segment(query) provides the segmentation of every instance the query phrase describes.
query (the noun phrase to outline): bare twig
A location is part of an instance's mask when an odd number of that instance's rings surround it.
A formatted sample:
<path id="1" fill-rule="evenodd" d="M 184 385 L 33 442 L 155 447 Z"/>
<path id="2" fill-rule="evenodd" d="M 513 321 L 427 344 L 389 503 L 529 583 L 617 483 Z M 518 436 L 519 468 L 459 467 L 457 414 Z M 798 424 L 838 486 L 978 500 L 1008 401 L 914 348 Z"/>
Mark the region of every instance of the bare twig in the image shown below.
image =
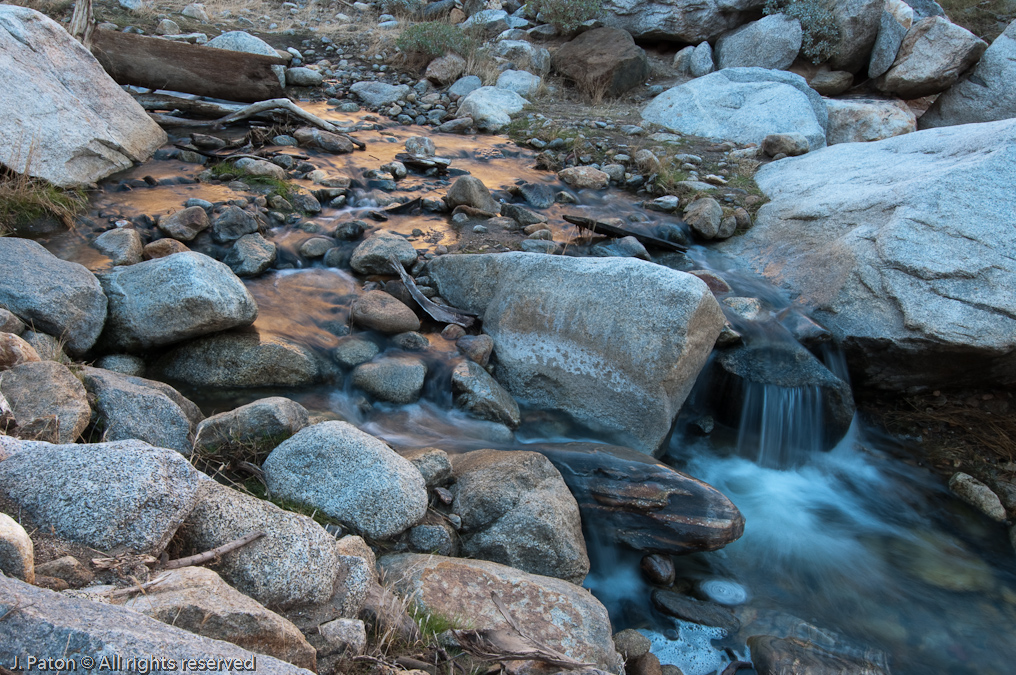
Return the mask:
<path id="1" fill-rule="evenodd" d="M 206 552 L 170 561 L 165 564 L 162 568 L 168 570 L 181 568 L 189 566 L 199 565 L 232 551 L 242 547 L 266 535 L 263 531 L 258 531 L 250 534 Z"/>
<path id="2" fill-rule="evenodd" d="M 143 593 L 147 590 L 165 581 L 169 578 L 169 574 L 165 573 L 154 579 L 145 583 L 126 588 L 110 591 L 104 594 L 107 597 L 112 599 L 138 593 Z"/>
<path id="3" fill-rule="evenodd" d="M 400 262 L 393 255 L 389 259 L 391 267 L 396 271 L 412 297 L 431 317 L 440 322 L 455 324 L 467 328 L 475 323 L 475 315 L 462 311 L 436 304 L 420 292 L 411 276 L 405 270 Z"/>

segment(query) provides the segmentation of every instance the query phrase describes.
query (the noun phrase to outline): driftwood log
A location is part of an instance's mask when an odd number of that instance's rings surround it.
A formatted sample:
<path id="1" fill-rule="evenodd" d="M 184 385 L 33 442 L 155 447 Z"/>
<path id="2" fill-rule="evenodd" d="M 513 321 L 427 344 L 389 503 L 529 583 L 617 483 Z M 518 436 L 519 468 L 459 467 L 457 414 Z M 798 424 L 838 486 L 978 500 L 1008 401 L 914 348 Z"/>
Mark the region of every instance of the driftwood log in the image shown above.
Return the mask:
<path id="1" fill-rule="evenodd" d="M 585 217 L 567 214 L 563 216 L 564 220 L 578 227 L 607 237 L 620 238 L 632 236 L 646 247 L 672 251 L 687 252 L 686 246 L 609 223 Z"/>
<path id="2" fill-rule="evenodd" d="M 744 518 L 735 505 L 723 494 L 708 484 L 671 468 L 649 456 L 624 447 L 585 443 L 527 445 L 525 449 L 541 452 L 558 468 L 578 503 L 584 526 L 603 541 L 616 543 L 645 552 L 679 554 L 716 550 L 736 540 L 743 534 Z"/>
<path id="3" fill-rule="evenodd" d="M 255 102 L 283 97 L 283 88 L 271 66 L 286 64 L 283 58 L 237 52 L 113 31 L 96 30 L 91 33 L 91 44 L 86 44 L 107 73 L 118 83 L 156 89 L 182 92 L 241 102 Z"/>

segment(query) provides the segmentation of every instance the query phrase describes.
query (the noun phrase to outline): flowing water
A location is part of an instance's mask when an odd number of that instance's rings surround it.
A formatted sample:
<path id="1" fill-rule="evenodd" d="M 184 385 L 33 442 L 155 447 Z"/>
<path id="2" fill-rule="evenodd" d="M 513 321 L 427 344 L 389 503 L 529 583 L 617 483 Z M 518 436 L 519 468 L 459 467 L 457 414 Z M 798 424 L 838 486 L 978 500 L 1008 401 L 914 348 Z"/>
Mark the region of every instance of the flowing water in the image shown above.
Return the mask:
<path id="1" fill-rule="evenodd" d="M 747 519 L 743 538 L 718 552 L 675 557 L 679 580 L 735 610 L 743 628 L 735 635 L 672 620 L 651 609 L 649 584 L 639 574 L 640 554 L 604 544 L 595 530 L 586 528 L 593 568 L 585 584 L 608 606 L 616 629 L 633 626 L 649 634 L 662 661 L 679 665 L 687 675 L 714 673 L 733 658 L 747 656 L 743 638 L 753 634 L 794 635 L 846 654 L 865 655 L 902 675 L 954 674 L 1001 675 L 1016 671 L 1016 564 L 1003 527 L 988 521 L 951 497 L 937 478 L 900 460 L 906 450 L 855 421 L 845 439 L 824 452 L 822 392 L 816 387 L 747 386 L 739 419 L 702 436 L 694 422 L 709 412 L 711 378 L 704 373 L 677 423 L 666 454 L 667 463 L 715 486 L 735 503 Z M 525 448 L 527 444 L 606 440 L 553 412 L 524 408 L 524 424 L 512 440 L 496 427 L 454 410 L 449 383 L 454 344 L 441 338 L 437 324 L 424 327 L 432 346 L 424 354 L 430 372 L 422 399 L 406 406 L 371 403 L 348 384 L 318 386 L 301 390 L 245 391 L 185 391 L 210 414 L 274 393 L 296 398 L 320 419 L 344 419 L 398 447 L 438 446 L 454 453 L 484 447 Z M 289 225 L 272 230 L 284 269 L 247 282 L 260 307 L 257 329 L 284 336 L 325 354 L 348 329 L 349 306 L 362 285 L 349 270 L 303 264 L 295 251 L 314 231 Z M 393 159 L 409 135 L 429 135 L 454 169 L 468 171 L 493 189 L 528 180 L 563 189 L 553 176 L 532 169 L 532 154 L 496 138 L 434 135 L 422 129 L 400 127 L 357 134 L 368 150 L 344 156 L 313 155 L 314 164 L 328 172 L 353 176 L 355 197 L 345 209 L 327 209 L 315 220 L 327 232 L 338 222 L 367 214 L 385 194 L 373 191 L 363 173 Z M 181 183 L 201 168 L 174 161 L 152 161 L 117 178 L 155 177 L 161 185 L 123 191 L 116 180 L 107 182 L 93 200 L 95 221 L 163 214 L 178 209 L 190 196 L 215 201 L 243 197 L 226 187 Z M 731 261 L 697 246 L 685 257 L 670 253 L 653 260 L 680 269 L 711 269 L 726 279 L 737 295 L 759 298 L 765 320 L 747 321 L 731 312 L 728 317 L 752 344 L 778 352 L 794 339 L 769 316 L 791 305 L 782 292 L 736 269 Z M 547 208 L 557 242 L 569 242 L 569 254 L 584 254 L 589 244 L 559 218 L 564 211 L 595 217 L 631 217 L 632 225 L 653 233 L 676 219 L 636 207 L 628 194 L 613 192 L 577 195 L 579 204 Z M 393 215 L 381 226 L 408 235 L 416 248 L 430 252 L 457 239 L 445 215 Z M 109 261 L 88 246 L 88 231 L 51 236 L 44 243 L 57 254 L 100 271 Z M 396 196 L 440 198 L 454 178 L 411 176 L 399 184 Z M 819 345 L 815 351 L 833 373 L 846 378 L 845 365 L 832 347 Z M 325 115 L 352 124 L 354 117 Z"/>

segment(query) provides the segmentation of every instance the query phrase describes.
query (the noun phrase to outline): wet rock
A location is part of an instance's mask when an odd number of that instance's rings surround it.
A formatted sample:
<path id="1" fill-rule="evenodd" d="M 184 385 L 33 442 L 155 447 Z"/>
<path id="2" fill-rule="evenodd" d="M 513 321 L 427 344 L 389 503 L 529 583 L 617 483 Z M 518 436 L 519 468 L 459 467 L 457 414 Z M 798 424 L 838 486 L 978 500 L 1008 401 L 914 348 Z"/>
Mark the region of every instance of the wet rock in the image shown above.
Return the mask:
<path id="1" fill-rule="evenodd" d="M 514 399 L 478 364 L 469 359 L 458 364 L 452 372 L 452 389 L 455 395 L 455 404 L 478 418 L 500 423 L 511 429 L 517 429 L 521 422 L 519 408 Z"/>
<path id="2" fill-rule="evenodd" d="M 801 49 L 802 33 L 800 22 L 781 13 L 776 13 L 747 24 L 722 35 L 716 42 L 715 52 L 718 69 L 737 67 L 756 67 L 778 70 L 785 70 L 792 64 Z"/>
<path id="3" fill-rule="evenodd" d="M 409 356 L 393 356 L 381 358 L 358 366 L 352 371 L 352 381 L 354 385 L 361 388 L 379 400 L 395 403 L 406 404 L 416 402 L 422 391 L 427 369 L 423 361 Z"/>
<path id="4" fill-rule="evenodd" d="M 524 227 L 530 225 L 543 223 L 547 223 L 547 218 L 541 214 L 532 211 L 516 204 L 502 203 L 500 211 L 501 215 L 512 219 Z"/>
<path id="5" fill-rule="evenodd" d="M 337 239 L 348 241 L 354 241 L 362 236 L 367 224 L 360 220 L 353 220 L 340 223 L 333 232 L 332 236 Z"/>
<path id="6" fill-rule="evenodd" d="M 336 154 L 347 154 L 353 152 L 355 147 L 351 140 L 345 136 L 310 127 L 303 127 L 296 130 L 293 135 L 301 146 L 315 147 Z"/>
<path id="7" fill-rule="evenodd" d="M 752 662 L 759 675 L 779 675 L 790 670 L 811 675 L 888 675 L 888 672 L 877 665 L 864 659 L 836 654 L 810 642 L 791 637 L 781 638 L 765 635 L 757 635 L 748 638 L 748 645 L 751 651 Z"/>
<path id="8" fill-rule="evenodd" d="M 22 580 L 30 584 L 35 583 L 34 546 L 25 529 L 9 516 L 0 512 L 0 574 Z"/>
<path id="9" fill-rule="evenodd" d="M 376 108 L 386 105 L 392 104 L 401 99 L 405 99 L 411 91 L 410 87 L 403 85 L 393 85 L 376 81 L 362 81 L 354 84 L 350 87 L 350 92 L 354 94 L 369 107 Z"/>
<path id="10" fill-rule="evenodd" d="M 433 157 L 436 153 L 436 148 L 434 142 L 427 137 L 415 136 L 408 138 L 405 142 L 405 147 L 407 152 L 413 155 L 427 157 Z"/>
<path id="11" fill-rule="evenodd" d="M 115 654 L 122 659 L 161 660 L 233 659 L 247 662 L 253 671 L 255 660 L 258 672 L 264 675 L 310 675 L 311 671 L 300 668 L 268 656 L 257 656 L 254 660 L 250 651 L 232 644 L 196 635 L 179 628 L 162 623 L 126 608 L 79 598 L 34 587 L 17 580 L 0 577 L 0 612 L 9 613 L 9 617 L 0 626 L 0 658 L 12 664 L 15 657 L 27 654 L 64 654 L 69 645 L 86 644 L 91 655 Z"/>
<path id="12" fill-rule="evenodd" d="M 454 53 L 450 53 L 435 59 L 428 64 L 424 77 L 429 80 L 440 86 L 447 86 L 455 82 L 462 74 L 465 70 L 466 66 L 465 60 L 460 56 Z"/>
<path id="13" fill-rule="evenodd" d="M 5 370 L 23 363 L 40 361 L 41 359 L 38 353 L 30 344 L 20 337 L 12 333 L 0 332 L 0 370 Z"/>
<path id="14" fill-rule="evenodd" d="M 246 595 L 269 607 L 289 607 L 300 604 L 326 602 L 332 597 L 335 584 L 343 566 L 333 537 L 309 517 L 283 510 L 271 503 L 239 492 L 210 480 L 202 480 L 198 490 L 196 503 L 177 539 L 183 546 L 196 551 L 207 551 L 259 530 L 265 532 L 265 536 L 222 557 L 217 571 L 225 581 Z"/>
<path id="15" fill-rule="evenodd" d="M 740 25 L 757 13 L 760 4 L 755 0 L 735 0 L 731 2 L 680 0 L 673 1 L 655 0 L 634 5 L 624 0 L 608 0 L 604 4 L 604 12 L 600 17 L 604 24 L 628 31 L 637 39 L 654 39 L 694 44 L 714 39 L 724 32 Z"/>
<path id="16" fill-rule="evenodd" d="M 417 352 L 425 351 L 430 347 L 430 343 L 426 336 L 414 331 L 409 331 L 392 336 L 391 341 L 398 347 L 406 351 Z"/>
<path id="17" fill-rule="evenodd" d="M 535 208 L 542 209 L 548 208 L 554 204 L 554 192 L 549 186 L 539 183 L 524 183 L 518 187 L 519 192 L 528 204 Z"/>
<path id="18" fill-rule="evenodd" d="M 131 228 L 108 230 L 96 238 L 93 243 L 96 249 L 108 257 L 114 265 L 132 265 L 142 260 L 143 245 L 140 236 L 137 231 Z"/>
<path id="19" fill-rule="evenodd" d="M 299 251 L 300 255 L 307 258 L 321 258 L 329 249 L 333 248 L 335 242 L 330 239 L 322 237 L 313 237 L 304 241 L 301 245 Z"/>
<path id="20" fill-rule="evenodd" d="M 671 88 L 651 101 L 642 111 L 642 118 L 677 132 L 737 143 L 760 143 L 768 134 L 798 132 L 806 136 L 812 149 L 824 148 L 827 113 L 821 97 L 799 76 L 789 72 L 756 68 L 728 68 Z"/>
<path id="21" fill-rule="evenodd" d="M 123 268 L 117 268 L 101 276 L 101 282 L 109 301 L 109 317 L 106 324 L 106 340 L 111 347 L 134 351 L 170 344 L 206 334 L 251 324 L 257 316 L 257 305 L 243 284 L 226 265 L 199 253 L 191 252 L 147 261 Z"/>
<path id="22" fill-rule="evenodd" d="M 498 562 L 530 573 L 556 577 L 580 583 L 590 569 L 582 532 L 578 507 L 557 469 L 542 454 L 524 451 L 479 450 L 456 456 L 452 462 L 455 481 L 453 511 L 462 517 L 462 552 L 465 556 Z"/>
<path id="23" fill-rule="evenodd" d="M 332 352 L 334 360 L 345 368 L 353 368 L 374 358 L 381 351 L 376 343 L 366 338 L 359 336 L 346 336 L 339 339 L 339 343 Z"/>
<path id="24" fill-rule="evenodd" d="M 994 520 L 1001 522 L 1007 522 L 1006 510 L 1003 506 L 998 496 L 986 485 L 966 473 L 957 472 L 949 479 L 949 489 L 959 498 Z"/>
<path id="25" fill-rule="evenodd" d="M 0 489 L 33 524 L 58 537 L 103 551 L 122 546 L 136 552 L 156 555 L 162 551 L 195 504 L 199 475 L 180 453 L 135 440 L 92 444 L 74 444 L 22 443 L 21 449 L 0 464 Z M 52 499 L 53 494 L 61 494 L 61 499 Z"/>
<path id="26" fill-rule="evenodd" d="M 270 397 L 261 399 L 226 412 L 220 413 L 204 419 L 198 426 L 194 443 L 195 449 L 207 453 L 227 455 L 239 451 L 267 452 L 309 424 L 309 413 L 302 405 L 285 397 Z"/>
<path id="27" fill-rule="evenodd" d="M 684 209 L 684 219 L 698 236 L 704 239 L 712 239 L 717 236 L 723 213 L 722 208 L 716 200 L 710 197 L 706 197 L 695 200 Z"/>
<path id="28" fill-rule="evenodd" d="M 941 95 L 921 118 L 919 124 L 922 129 L 960 124 L 992 121 L 1016 117 L 1016 92 L 1011 85 L 1016 77 L 1016 22 L 1012 22 L 1006 29 L 987 49 L 969 76 L 953 85 Z"/>
<path id="29" fill-rule="evenodd" d="M 251 277 L 260 275 L 269 269 L 275 262 L 277 258 L 277 248 L 275 244 L 268 241 L 258 232 L 241 236 L 233 244 L 227 253 L 223 261 L 238 277 Z"/>
<path id="30" fill-rule="evenodd" d="M 631 35 L 624 30 L 606 27 L 587 31 L 561 46 L 555 53 L 552 63 L 555 71 L 575 81 L 587 91 L 601 93 L 606 96 L 615 97 L 644 84 L 649 75 L 649 66 L 645 51 L 636 45 Z"/>
<path id="31" fill-rule="evenodd" d="M 750 425 L 743 425 L 742 414 L 743 407 L 754 405 L 760 391 L 777 401 L 781 393 L 798 392 L 805 399 L 805 405 L 818 406 L 821 419 L 820 428 L 801 428 L 794 434 L 782 439 L 782 451 L 789 452 L 793 449 L 808 451 L 813 442 L 827 450 L 832 448 L 843 438 L 850 426 L 856 408 L 849 385 L 835 376 L 806 349 L 792 343 L 784 345 L 757 346 L 750 344 L 725 350 L 717 356 L 714 366 L 715 383 L 712 395 L 717 407 L 719 419 L 730 426 L 741 427 L 747 438 L 761 430 Z M 756 420 L 753 424 L 763 424 L 763 420 Z"/>
<path id="32" fill-rule="evenodd" d="M 354 323 L 362 327 L 386 333 L 392 334 L 419 330 L 421 325 L 417 316 L 410 308 L 391 295 L 383 291 L 369 291 L 355 301 L 352 307 L 351 316 Z"/>
<path id="33" fill-rule="evenodd" d="M 216 216 L 211 225 L 211 235 L 214 242 L 222 244 L 232 242 L 247 234 L 257 233 L 259 229 L 258 221 L 248 212 L 238 206 L 228 205 Z"/>
<path id="34" fill-rule="evenodd" d="M 358 619 L 348 619 L 340 618 L 320 625 L 318 629 L 320 634 L 328 644 L 330 648 L 328 655 L 336 653 L 344 653 L 350 656 L 356 656 L 362 654 L 366 650 L 367 642 L 366 630 L 364 622 Z"/>
<path id="35" fill-rule="evenodd" d="M 0 164 L 45 180 L 59 187 L 85 187 L 148 158 L 168 140 L 166 134 L 124 90 L 110 78 L 82 45 L 75 40 L 56 22 L 32 9 L 5 5 L 0 10 L 0 51 L 6 55 L 2 85 L 6 94 L 0 106 L 0 134 L 7 140 L 0 148 Z"/>
<path id="36" fill-rule="evenodd" d="M 171 238 L 164 238 L 152 242 L 146 245 L 143 249 L 143 259 L 147 260 L 166 257 L 178 253 L 191 251 L 184 243 Z"/>
<path id="37" fill-rule="evenodd" d="M 756 172 L 756 181 L 769 198 L 750 230 L 720 246 L 778 285 L 798 295 L 801 303 L 817 308 L 813 315 L 845 349 L 855 381 L 865 385 L 897 389 L 929 383 L 935 386 L 1016 382 L 1015 322 L 1010 317 L 1012 296 L 995 290 L 1009 286 L 1016 270 L 1011 259 L 998 253 L 1014 242 L 1008 224 L 1015 202 L 1008 186 L 1013 167 L 1007 155 L 1016 145 L 1016 122 L 1004 121 L 929 130 L 866 144 L 839 144 L 822 153 L 769 164 Z M 813 230 L 814 218 L 822 218 L 822 230 Z"/>
<path id="38" fill-rule="evenodd" d="M 875 141 L 917 131 L 917 117 L 904 102 L 895 100 L 861 99 L 826 99 L 829 115 L 829 124 L 827 140 L 830 145 L 839 143 Z"/>
<path id="39" fill-rule="evenodd" d="M 243 31 L 229 31 L 209 40 L 206 46 L 211 48 L 224 49 L 230 51 L 258 54 L 267 56 L 278 57 L 278 53 L 270 44 L 255 36 Z M 280 87 L 284 87 L 286 83 L 285 78 L 285 65 L 273 65 L 272 69 L 279 81 Z"/>
<path id="40" fill-rule="evenodd" d="M 912 99 L 942 92 L 955 83 L 961 74 L 976 62 L 987 48 L 987 44 L 965 29 L 941 17 L 929 17 L 914 24 L 907 33 L 891 68 L 883 75 L 875 80 L 875 86 L 882 91 L 896 95 L 904 99 Z"/>
<path id="41" fill-rule="evenodd" d="M 401 236 L 388 230 L 379 230 L 356 247 L 353 252 L 350 264 L 354 270 L 361 274 L 368 275 L 372 274 L 391 275 L 394 271 L 389 262 L 389 258 L 394 255 L 404 267 L 409 267 L 416 262 L 417 254 L 411 243 Z M 413 328 L 407 330 L 417 330 Z"/>
<path id="42" fill-rule="evenodd" d="M 427 506 L 426 487 L 419 471 L 407 460 L 401 457 L 384 443 L 346 423 L 334 421 L 321 423 L 306 428 L 277 447 L 263 464 L 267 486 L 277 496 L 312 506 L 347 525 L 355 531 L 375 539 L 390 538 L 409 528 L 424 516 Z"/>
<path id="43" fill-rule="evenodd" d="M 430 273 L 443 297 L 454 306 L 481 314 L 485 332 L 492 337 L 499 360 L 494 377 L 515 397 L 541 407 L 562 408 L 584 423 L 632 438 L 639 450 L 654 452 L 664 437 L 724 323 L 718 305 L 703 282 L 688 275 L 636 260 L 620 258 L 576 259 L 517 253 L 443 256 L 430 261 Z M 591 303 L 601 308 L 596 314 L 587 312 Z M 601 321 L 602 316 L 612 316 L 612 322 Z"/>
<path id="44" fill-rule="evenodd" d="M 479 210 L 494 214 L 500 213 L 501 204 L 492 197 L 487 187 L 477 178 L 470 176 L 462 176 L 455 181 L 449 189 L 444 201 L 452 208 L 461 205 L 466 205 Z"/>
<path id="45" fill-rule="evenodd" d="M 192 240 L 201 232 L 208 228 L 210 224 L 207 213 L 203 207 L 193 206 L 161 217 L 158 222 L 159 229 L 167 236 L 179 241 L 187 242 Z"/>
<path id="46" fill-rule="evenodd" d="M 198 339 L 177 347 L 157 361 L 155 368 L 165 378 L 198 387 L 241 387 L 302 386 L 315 382 L 319 376 L 319 367 L 313 354 L 305 347 L 281 337 L 252 331 L 223 333 Z"/>
<path id="47" fill-rule="evenodd" d="M 0 238 L 0 304 L 23 321 L 31 323 L 35 328 L 62 337 L 69 352 L 75 355 L 85 352 L 95 344 L 106 320 L 107 300 L 95 276 L 81 265 L 61 260 L 33 241 L 9 236 Z"/>
<path id="48" fill-rule="evenodd" d="M 316 651 L 292 623 L 226 584 L 214 571 L 201 567 L 188 567 L 169 571 L 163 581 L 145 593 L 129 598 L 124 606 L 152 618 L 202 636 L 231 643 L 256 653 L 268 655 L 304 668 L 316 670 Z"/>
<path id="49" fill-rule="evenodd" d="M 576 189 L 595 189 L 593 190 L 605 189 L 609 183 L 609 177 L 606 173 L 591 167 L 583 166 L 581 167 L 571 167 L 558 172 L 558 176 L 563 182 Z"/>
<path id="50" fill-rule="evenodd" d="M 196 424 L 204 418 L 197 406 L 166 384 L 138 377 L 127 376 L 97 368 L 83 367 L 80 372 L 85 389 L 94 397 L 96 416 L 103 429 L 103 439 L 111 441 L 138 439 L 159 447 L 174 449 L 186 456 L 191 454 Z"/>
<path id="51" fill-rule="evenodd" d="M 644 552 L 683 554 L 698 551 L 716 550 L 738 539 L 743 534 L 744 518 L 727 497 L 709 485 L 629 448 L 586 443 L 532 445 L 528 447 L 547 456 L 559 470 L 577 501 L 586 527 L 598 533 L 601 541 L 612 542 Z"/>
<path id="52" fill-rule="evenodd" d="M 718 604 L 700 601 L 688 596 L 673 591 L 657 589 L 652 592 L 652 602 L 659 611 L 691 623 L 722 628 L 729 634 L 735 633 L 740 627 L 740 622 L 730 610 Z"/>
<path id="53" fill-rule="evenodd" d="M 495 133 L 511 122 L 511 115 L 522 111 L 528 101 L 514 92 L 489 86 L 483 86 L 471 92 L 459 102 L 458 115 L 471 117 L 474 123 L 479 129 Z"/>
<path id="54" fill-rule="evenodd" d="M 494 340 L 488 335 L 481 334 L 476 336 L 462 336 L 456 342 L 456 346 L 459 352 L 466 356 L 466 357 L 484 367 L 488 365 L 494 346 Z"/>
<path id="55" fill-rule="evenodd" d="M 405 451 L 400 454 L 414 465 L 420 472 L 424 479 L 426 486 L 430 488 L 447 483 L 451 477 L 452 467 L 447 453 L 437 448 L 426 447 Z"/>
<path id="56" fill-rule="evenodd" d="M 613 639 L 617 650 L 625 661 L 634 660 L 649 652 L 651 645 L 650 640 L 636 630 L 632 629 L 626 629 L 614 634 Z"/>
<path id="57" fill-rule="evenodd" d="M 267 161 L 246 157 L 238 160 L 233 164 L 238 171 L 257 177 L 263 177 L 281 181 L 287 180 L 287 176 L 285 170 L 281 167 L 273 163 Z"/>
<path id="58" fill-rule="evenodd" d="M 15 418 L 21 425 L 52 415 L 56 415 L 59 443 L 74 443 L 87 426 L 91 413 L 85 389 L 81 383 L 67 367 L 54 361 L 38 361 L 22 363 L 0 373 L 0 387 L 12 410 Z"/>
<path id="59" fill-rule="evenodd" d="M 651 260 L 649 253 L 641 243 L 633 236 L 628 236 L 613 241 L 609 244 L 599 244 L 593 247 L 591 253 L 596 256 L 605 257 L 626 257 L 637 258 L 643 260 Z"/>
<path id="60" fill-rule="evenodd" d="M 640 564 L 640 568 L 645 578 L 655 585 L 662 586 L 668 586 L 673 585 L 676 573 L 673 562 L 670 557 L 658 554 L 651 554 L 643 557 Z"/>
<path id="61" fill-rule="evenodd" d="M 91 584 L 94 580 L 94 574 L 84 565 L 72 556 L 65 556 L 49 562 L 36 565 L 35 569 L 38 574 L 65 581 L 70 588 L 80 588 Z"/>

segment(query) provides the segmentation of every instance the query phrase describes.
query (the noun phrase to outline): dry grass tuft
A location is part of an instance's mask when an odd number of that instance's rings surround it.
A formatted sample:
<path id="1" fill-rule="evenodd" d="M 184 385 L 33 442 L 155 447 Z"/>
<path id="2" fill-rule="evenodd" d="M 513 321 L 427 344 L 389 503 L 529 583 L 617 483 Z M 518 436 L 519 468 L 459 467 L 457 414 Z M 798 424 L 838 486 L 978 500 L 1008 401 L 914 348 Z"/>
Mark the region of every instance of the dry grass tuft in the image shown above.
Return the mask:
<path id="1" fill-rule="evenodd" d="M 69 228 L 73 228 L 73 218 L 87 206 L 87 201 L 81 192 L 60 189 L 43 180 L 27 176 L 29 162 L 24 173 L 17 173 L 0 165 L 0 235 L 6 234 L 33 221 L 44 218 L 55 218 Z"/>

